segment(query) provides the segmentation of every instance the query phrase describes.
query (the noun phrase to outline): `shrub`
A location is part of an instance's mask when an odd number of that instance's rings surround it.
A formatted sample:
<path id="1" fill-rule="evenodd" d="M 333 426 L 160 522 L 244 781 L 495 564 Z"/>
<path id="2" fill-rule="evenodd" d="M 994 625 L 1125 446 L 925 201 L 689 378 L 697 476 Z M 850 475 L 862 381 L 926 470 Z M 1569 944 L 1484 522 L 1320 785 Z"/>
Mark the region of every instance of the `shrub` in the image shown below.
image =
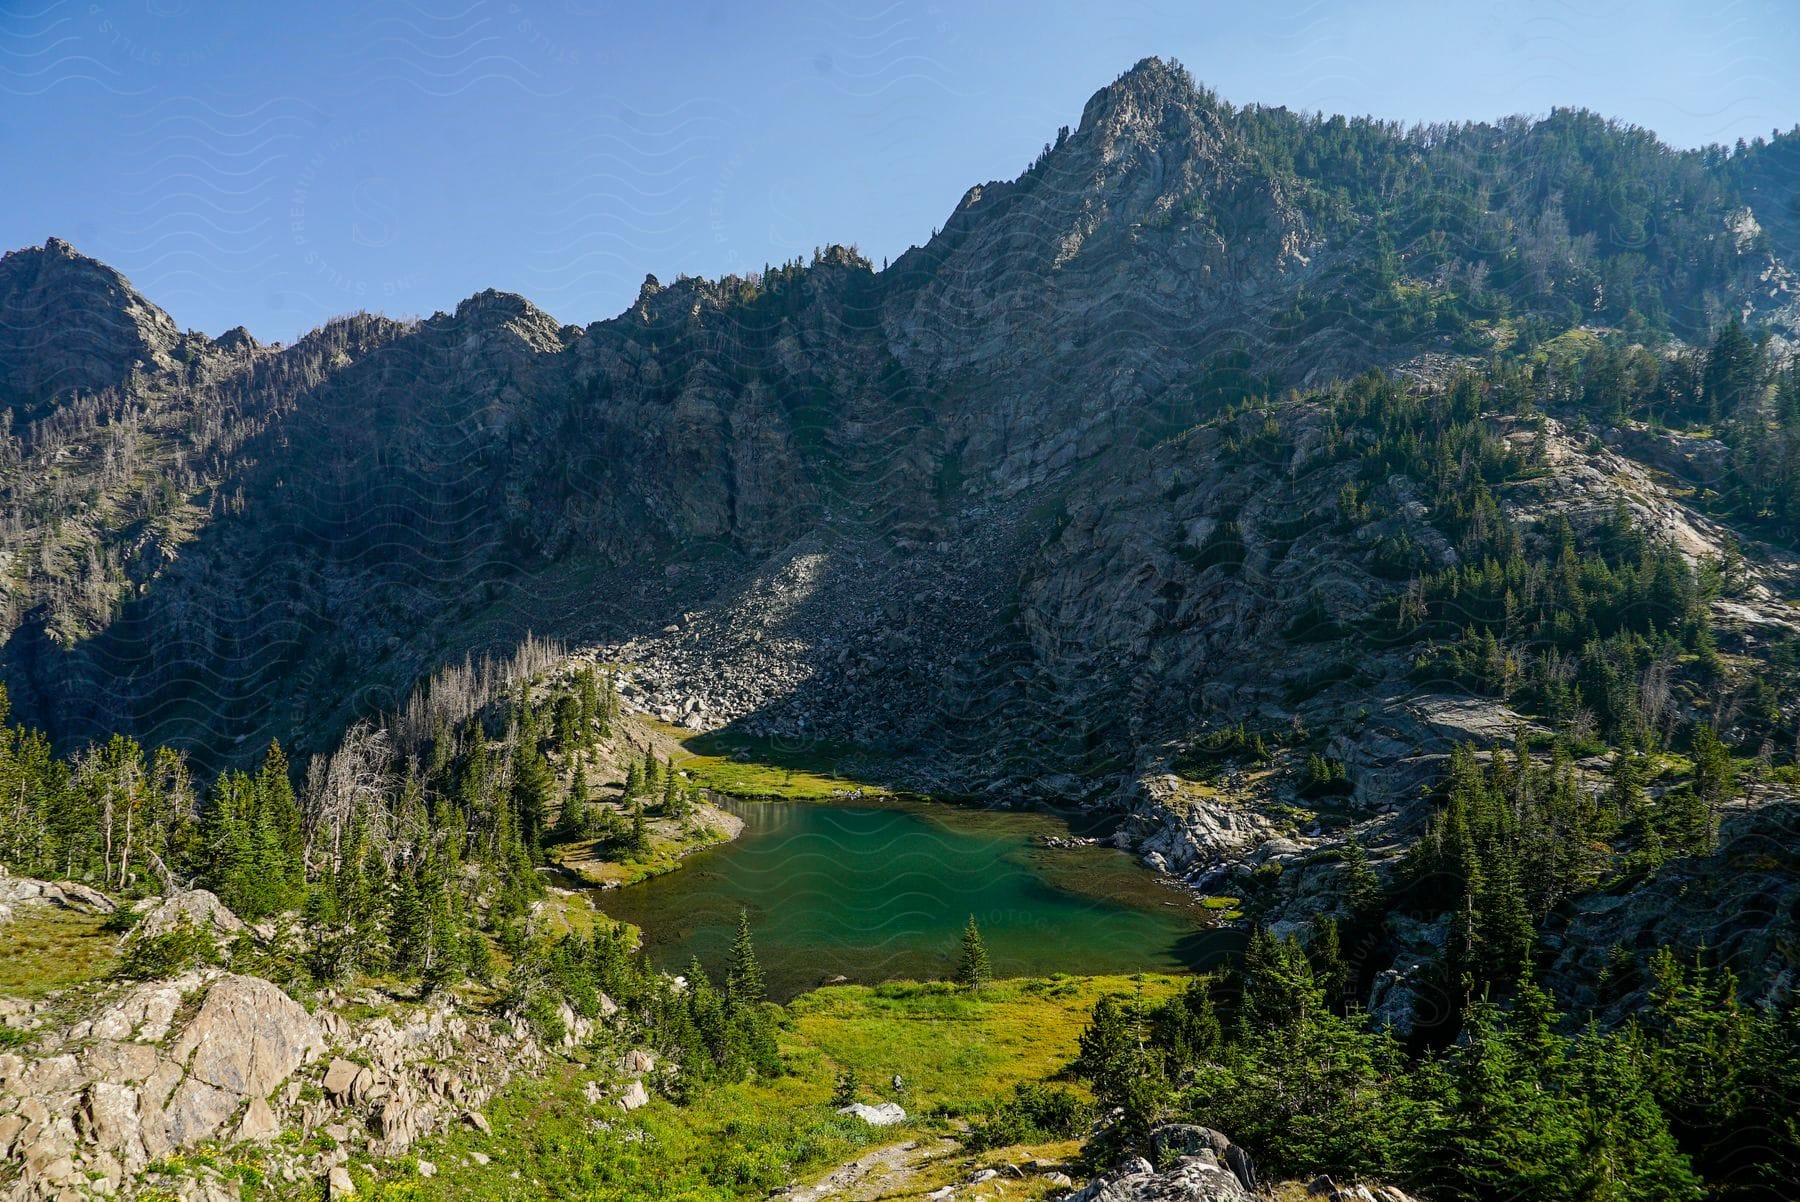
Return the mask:
<path id="1" fill-rule="evenodd" d="M 171 978 L 190 968 L 221 963 L 221 958 L 216 937 L 211 931 L 198 927 L 186 913 L 177 916 L 174 924 L 167 930 L 155 935 L 142 935 L 130 941 L 118 971 L 120 976 L 136 979 Z"/>

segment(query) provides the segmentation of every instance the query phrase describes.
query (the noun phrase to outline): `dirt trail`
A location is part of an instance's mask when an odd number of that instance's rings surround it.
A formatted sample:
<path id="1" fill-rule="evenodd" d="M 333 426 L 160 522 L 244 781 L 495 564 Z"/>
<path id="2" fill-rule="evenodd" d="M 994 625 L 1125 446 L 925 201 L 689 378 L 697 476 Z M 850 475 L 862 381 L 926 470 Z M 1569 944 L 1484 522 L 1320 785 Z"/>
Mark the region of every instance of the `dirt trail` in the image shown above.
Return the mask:
<path id="1" fill-rule="evenodd" d="M 874 1202 L 904 1192 L 909 1181 L 934 1160 L 954 1151 L 958 1146 L 955 1140 L 943 1136 L 929 1139 L 913 1140 L 877 1149 L 834 1169 L 815 1183 L 774 1196 L 786 1202 Z"/>

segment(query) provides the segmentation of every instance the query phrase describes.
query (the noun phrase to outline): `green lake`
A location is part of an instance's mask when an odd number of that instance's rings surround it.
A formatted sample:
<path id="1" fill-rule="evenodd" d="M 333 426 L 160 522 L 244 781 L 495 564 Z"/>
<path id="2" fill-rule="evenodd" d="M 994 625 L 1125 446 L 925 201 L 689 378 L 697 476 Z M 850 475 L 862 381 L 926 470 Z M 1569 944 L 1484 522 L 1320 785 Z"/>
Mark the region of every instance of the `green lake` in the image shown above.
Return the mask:
<path id="1" fill-rule="evenodd" d="M 731 843 L 690 855 L 678 871 L 595 897 L 605 914 L 641 926 L 653 959 L 661 967 L 680 972 L 695 955 L 718 979 L 742 909 L 747 911 L 773 996 L 783 1000 L 839 976 L 858 982 L 950 976 L 963 927 L 975 915 L 998 976 L 1195 969 L 1210 966 L 1231 937 L 1207 928 L 1207 914 L 1187 892 L 1160 883 L 1123 851 L 1097 847 L 1054 848 L 1041 845 L 1039 836 L 1070 833 L 1066 822 L 1048 815 L 975 810 L 921 803 L 847 806 L 777 802 L 730 803 L 745 822 L 744 833 Z"/>

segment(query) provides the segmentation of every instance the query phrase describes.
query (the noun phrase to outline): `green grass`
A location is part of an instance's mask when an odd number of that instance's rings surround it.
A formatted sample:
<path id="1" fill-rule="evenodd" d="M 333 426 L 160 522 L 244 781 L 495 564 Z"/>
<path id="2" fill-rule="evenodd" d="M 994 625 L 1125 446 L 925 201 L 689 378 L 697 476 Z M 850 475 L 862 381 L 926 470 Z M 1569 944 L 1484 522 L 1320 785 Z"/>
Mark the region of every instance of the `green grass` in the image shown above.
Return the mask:
<path id="1" fill-rule="evenodd" d="M 632 1114 L 582 1100 L 583 1070 L 571 1063 L 508 1089 L 485 1110 L 496 1134 L 490 1139 L 463 1128 L 422 1142 L 414 1152 L 439 1168 L 435 1178 L 418 1177 L 410 1159 L 379 1167 L 359 1183 L 359 1192 L 383 1202 L 422 1202 L 427 1199 L 680 1199 L 686 1202 L 760 1198 L 791 1182 L 809 1180 L 866 1149 L 946 1126 L 942 1115 L 961 1112 L 1007 1092 L 1015 1082 L 1052 1076 L 1071 1059 L 1094 1002 L 1105 993 L 1164 998 L 1181 986 L 1181 977 L 1146 976 L 1002 981 L 973 996 L 941 982 L 832 987 L 797 998 L 784 1013 L 781 1041 L 788 1073 L 778 1078 L 712 1088 L 682 1107 L 660 1098 Z M 835 1115 L 830 1103 L 836 1077 L 846 1068 L 855 1069 L 868 1102 L 888 1100 L 894 1072 L 906 1080 L 901 1100 L 912 1119 L 906 1126 L 877 1130 Z M 486 1167 L 471 1161 L 474 1150 L 492 1158 Z"/>
<path id="2" fill-rule="evenodd" d="M 118 936 L 105 930 L 106 916 L 80 913 L 43 905 L 22 905 L 15 908 L 13 922 L 0 928 L 0 996 L 34 999 L 105 975 L 117 963 Z"/>
<path id="3" fill-rule="evenodd" d="M 649 826 L 650 848 L 649 854 L 637 859 L 605 859 L 603 850 L 592 839 L 559 845 L 551 849 L 551 856 L 560 867 L 589 884 L 604 887 L 621 887 L 641 882 L 679 868 L 684 857 L 694 851 L 728 841 L 730 835 L 720 822 L 709 823 L 703 815 L 678 829 L 666 820 L 653 821 Z"/>
<path id="4" fill-rule="evenodd" d="M 828 802 L 860 789 L 864 796 L 886 796 L 889 790 L 871 781 L 879 761 L 863 750 L 847 745 L 815 740 L 797 744 L 781 740 L 717 731 L 696 735 L 680 727 L 644 717 L 645 724 L 678 741 L 682 750 L 674 759 L 696 785 L 735 797 Z"/>

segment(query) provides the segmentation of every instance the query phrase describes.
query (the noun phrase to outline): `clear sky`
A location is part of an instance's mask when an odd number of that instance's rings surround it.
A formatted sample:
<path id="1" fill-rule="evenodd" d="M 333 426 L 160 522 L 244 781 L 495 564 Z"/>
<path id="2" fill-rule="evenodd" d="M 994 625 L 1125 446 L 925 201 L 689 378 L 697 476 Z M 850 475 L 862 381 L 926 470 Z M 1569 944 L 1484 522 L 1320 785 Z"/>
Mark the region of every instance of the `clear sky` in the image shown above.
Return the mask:
<path id="1" fill-rule="evenodd" d="M 804 0 L 783 3 L 530 0 L 0 0 L 0 249 L 39 243 L 52 233 L 117 266 L 182 324 L 215 334 L 242 322 L 261 338 L 289 340 L 334 314 L 364 308 L 405 316 L 429 314 L 489 285 L 523 293 L 565 322 L 589 323 L 627 306 L 646 274 L 743 272 L 835 242 L 855 243 L 878 262 L 928 238 L 969 184 L 1016 175 L 1094 91 L 1147 54 L 1175 57 L 1227 99 L 1415 120 L 1482 118 L 1578 103 L 1647 127 L 1680 146 L 1736 141 L 1800 123 L 1800 0 L 1492 0 L 1479 4 L 1361 0 L 1113 0 L 1109 3 Z"/>

